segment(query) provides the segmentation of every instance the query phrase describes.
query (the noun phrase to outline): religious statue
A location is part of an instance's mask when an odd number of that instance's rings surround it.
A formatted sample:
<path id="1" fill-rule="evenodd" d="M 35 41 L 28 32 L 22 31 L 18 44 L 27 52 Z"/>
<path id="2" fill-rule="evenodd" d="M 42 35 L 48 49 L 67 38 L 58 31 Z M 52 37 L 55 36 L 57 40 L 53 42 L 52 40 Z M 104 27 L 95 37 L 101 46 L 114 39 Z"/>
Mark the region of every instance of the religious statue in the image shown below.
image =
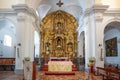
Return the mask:
<path id="1" fill-rule="evenodd" d="M 56 33 L 58 34 L 62 34 L 63 30 L 62 28 L 63 26 L 61 22 L 58 22 L 55 29 L 56 29 Z"/>
<path id="2" fill-rule="evenodd" d="M 73 51 L 72 48 L 72 43 L 68 43 L 68 52 L 72 52 Z"/>
<path id="3" fill-rule="evenodd" d="M 57 41 L 57 47 L 61 47 L 61 40 L 59 38 Z"/>
<path id="4" fill-rule="evenodd" d="M 47 42 L 46 45 L 46 54 L 49 54 L 50 52 L 50 43 Z"/>

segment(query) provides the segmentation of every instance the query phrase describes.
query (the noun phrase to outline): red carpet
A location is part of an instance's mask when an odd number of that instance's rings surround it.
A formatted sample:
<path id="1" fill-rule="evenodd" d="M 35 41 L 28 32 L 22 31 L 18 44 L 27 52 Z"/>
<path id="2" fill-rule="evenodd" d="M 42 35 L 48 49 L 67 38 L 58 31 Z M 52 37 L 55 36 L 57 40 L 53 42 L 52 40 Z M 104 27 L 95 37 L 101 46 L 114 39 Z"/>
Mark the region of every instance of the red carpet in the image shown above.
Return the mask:
<path id="1" fill-rule="evenodd" d="M 75 75 L 75 73 L 73 72 L 45 72 L 45 75 Z"/>

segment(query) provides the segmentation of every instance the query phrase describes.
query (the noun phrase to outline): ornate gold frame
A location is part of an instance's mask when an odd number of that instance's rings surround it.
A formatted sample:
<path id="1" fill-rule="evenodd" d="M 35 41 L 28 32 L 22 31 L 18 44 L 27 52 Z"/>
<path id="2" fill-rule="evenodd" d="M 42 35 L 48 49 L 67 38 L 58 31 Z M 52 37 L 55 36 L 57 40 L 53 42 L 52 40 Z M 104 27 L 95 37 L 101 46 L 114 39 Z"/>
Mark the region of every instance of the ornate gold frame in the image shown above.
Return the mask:
<path id="1" fill-rule="evenodd" d="M 41 30 L 42 28 L 41 37 L 41 56 L 46 57 L 67 57 L 74 58 L 76 56 L 77 52 L 76 53 L 77 49 L 77 31 L 78 25 L 76 19 L 71 15 L 63 11 L 59 10 L 57 11 L 47 15 L 42 21 L 40 25 Z"/>

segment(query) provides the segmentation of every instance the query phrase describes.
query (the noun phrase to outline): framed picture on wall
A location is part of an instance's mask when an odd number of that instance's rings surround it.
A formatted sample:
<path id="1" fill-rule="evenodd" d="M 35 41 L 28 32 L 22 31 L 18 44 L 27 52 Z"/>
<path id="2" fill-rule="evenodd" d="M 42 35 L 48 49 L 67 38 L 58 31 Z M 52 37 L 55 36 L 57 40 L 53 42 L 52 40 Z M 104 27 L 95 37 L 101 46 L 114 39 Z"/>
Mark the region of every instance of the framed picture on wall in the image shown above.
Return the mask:
<path id="1" fill-rule="evenodd" d="M 117 42 L 117 37 L 115 37 L 111 39 L 105 41 L 106 52 L 106 56 L 109 57 L 113 57 L 118 55 Z"/>

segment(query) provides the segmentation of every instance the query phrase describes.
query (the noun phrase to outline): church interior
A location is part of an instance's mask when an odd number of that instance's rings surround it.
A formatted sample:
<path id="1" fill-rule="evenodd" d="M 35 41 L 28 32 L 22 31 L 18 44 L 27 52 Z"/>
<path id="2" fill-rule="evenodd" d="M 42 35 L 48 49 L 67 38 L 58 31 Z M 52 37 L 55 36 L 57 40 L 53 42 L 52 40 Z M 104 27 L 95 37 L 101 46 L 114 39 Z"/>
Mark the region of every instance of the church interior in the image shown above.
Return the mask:
<path id="1" fill-rule="evenodd" d="M 120 0 L 0 0 L 0 80 L 120 80 Z"/>

